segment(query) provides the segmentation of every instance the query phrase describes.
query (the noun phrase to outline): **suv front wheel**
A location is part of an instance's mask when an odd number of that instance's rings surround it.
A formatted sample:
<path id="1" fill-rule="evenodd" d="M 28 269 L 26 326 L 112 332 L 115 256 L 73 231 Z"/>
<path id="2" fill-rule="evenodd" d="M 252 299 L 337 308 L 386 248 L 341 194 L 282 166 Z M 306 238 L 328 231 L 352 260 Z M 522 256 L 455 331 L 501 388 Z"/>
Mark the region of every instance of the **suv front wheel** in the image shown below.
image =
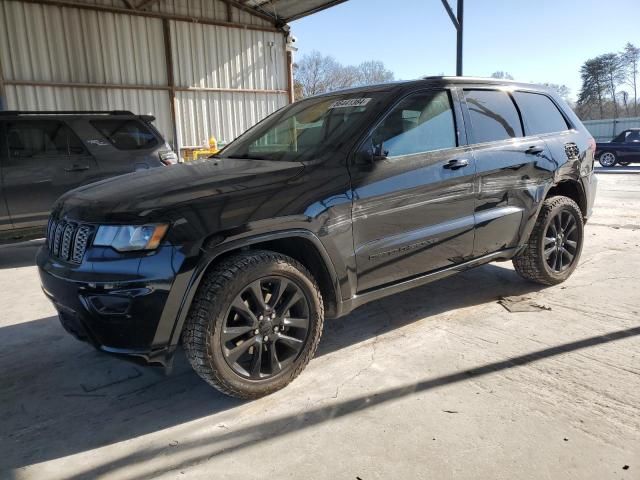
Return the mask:
<path id="1" fill-rule="evenodd" d="M 545 285 L 554 285 L 565 281 L 576 268 L 581 253 L 584 236 L 584 227 L 582 214 L 578 206 L 572 199 L 561 195 L 545 199 L 535 225 L 524 250 L 514 258 L 513 262 L 516 272 L 524 278 Z"/>
<path id="2" fill-rule="evenodd" d="M 225 394 L 246 399 L 264 396 L 282 388 L 292 381 L 305 367 L 316 351 L 322 331 L 324 316 L 322 296 L 314 279 L 303 265 L 288 256 L 268 251 L 250 251 L 227 258 L 207 273 L 199 288 L 191 308 L 182 337 L 185 352 L 194 370 L 207 382 Z"/>

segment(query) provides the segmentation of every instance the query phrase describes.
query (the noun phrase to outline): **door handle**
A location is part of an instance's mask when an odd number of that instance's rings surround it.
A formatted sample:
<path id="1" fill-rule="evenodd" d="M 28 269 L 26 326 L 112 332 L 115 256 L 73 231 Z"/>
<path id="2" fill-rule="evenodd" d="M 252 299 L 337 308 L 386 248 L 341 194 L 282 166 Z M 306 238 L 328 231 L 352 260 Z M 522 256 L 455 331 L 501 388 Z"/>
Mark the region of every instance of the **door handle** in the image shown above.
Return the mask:
<path id="1" fill-rule="evenodd" d="M 544 148 L 539 146 L 530 146 L 530 147 L 526 149 L 524 153 L 527 154 L 536 155 L 542 153 L 544 150 Z"/>
<path id="2" fill-rule="evenodd" d="M 465 167 L 469 165 L 469 161 L 466 159 L 454 159 L 447 162 L 447 163 L 443 165 L 443 168 L 452 170 L 456 170 Z"/>
<path id="3" fill-rule="evenodd" d="M 73 166 L 69 168 L 65 168 L 65 171 L 68 172 L 76 172 L 88 170 L 90 168 L 89 166 L 85 166 L 73 165 Z"/>

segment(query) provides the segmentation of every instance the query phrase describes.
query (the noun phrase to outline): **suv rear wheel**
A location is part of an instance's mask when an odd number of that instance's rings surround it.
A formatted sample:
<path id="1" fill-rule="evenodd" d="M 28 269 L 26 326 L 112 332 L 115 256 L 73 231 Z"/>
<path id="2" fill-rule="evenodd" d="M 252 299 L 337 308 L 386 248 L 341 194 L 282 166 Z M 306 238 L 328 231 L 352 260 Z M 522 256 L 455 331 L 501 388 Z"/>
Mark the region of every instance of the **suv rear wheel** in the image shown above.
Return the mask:
<path id="1" fill-rule="evenodd" d="M 315 353 L 322 331 L 324 316 L 322 297 L 316 282 L 304 266 L 288 256 L 268 251 L 252 251 L 233 256 L 223 261 L 207 274 L 198 290 L 189 314 L 182 338 L 186 354 L 193 368 L 203 379 L 223 393 L 240 398 L 255 398 L 269 394 L 287 385 L 302 371 Z"/>
<path id="2" fill-rule="evenodd" d="M 523 277 L 534 282 L 546 285 L 553 285 L 563 282 L 570 276 L 577 266 L 583 244 L 584 230 L 582 214 L 577 204 L 569 198 L 561 196 L 555 196 L 545 200 L 542 206 L 537 220 L 526 247 L 513 261 L 516 272 Z"/>

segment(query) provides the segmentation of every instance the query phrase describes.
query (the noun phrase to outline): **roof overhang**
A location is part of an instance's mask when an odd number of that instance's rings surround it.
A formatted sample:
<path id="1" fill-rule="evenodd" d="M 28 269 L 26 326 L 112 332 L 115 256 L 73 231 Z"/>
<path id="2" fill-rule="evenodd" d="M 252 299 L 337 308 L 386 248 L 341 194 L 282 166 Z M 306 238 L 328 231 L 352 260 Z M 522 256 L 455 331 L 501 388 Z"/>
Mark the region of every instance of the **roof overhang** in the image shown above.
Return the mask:
<path id="1" fill-rule="evenodd" d="M 313 14 L 336 5 L 346 2 L 348 0 L 234 0 L 238 3 L 240 3 L 244 6 L 254 10 L 258 13 L 272 17 L 276 25 L 283 25 L 287 23 Z"/>

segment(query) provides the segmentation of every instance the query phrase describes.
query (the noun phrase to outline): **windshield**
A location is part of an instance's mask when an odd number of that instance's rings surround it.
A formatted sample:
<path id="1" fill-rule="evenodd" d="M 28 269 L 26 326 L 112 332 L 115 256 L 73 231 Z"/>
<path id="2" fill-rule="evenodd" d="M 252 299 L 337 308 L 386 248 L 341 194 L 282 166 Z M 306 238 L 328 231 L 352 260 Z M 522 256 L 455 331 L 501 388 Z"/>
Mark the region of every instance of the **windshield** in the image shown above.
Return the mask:
<path id="1" fill-rule="evenodd" d="M 283 161 L 300 161 L 317 159 L 321 155 L 334 152 L 344 141 L 353 139 L 353 135 L 363 126 L 363 122 L 375 111 L 382 97 L 381 92 L 354 93 L 319 97 L 301 101 L 284 108 L 261 122 L 234 141 L 221 152 L 221 157 Z"/>

